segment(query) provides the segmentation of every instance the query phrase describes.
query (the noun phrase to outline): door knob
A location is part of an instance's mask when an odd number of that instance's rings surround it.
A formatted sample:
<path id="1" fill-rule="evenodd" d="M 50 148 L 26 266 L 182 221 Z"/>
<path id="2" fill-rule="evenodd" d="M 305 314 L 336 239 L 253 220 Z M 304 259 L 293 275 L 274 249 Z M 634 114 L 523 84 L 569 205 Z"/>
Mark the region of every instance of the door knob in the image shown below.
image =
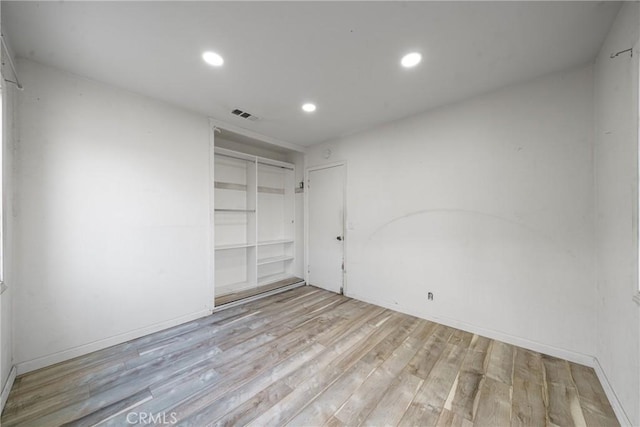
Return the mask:
<path id="1" fill-rule="evenodd" d="M 335 238 L 339 241 L 342 241 L 342 236 L 338 236 Z"/>

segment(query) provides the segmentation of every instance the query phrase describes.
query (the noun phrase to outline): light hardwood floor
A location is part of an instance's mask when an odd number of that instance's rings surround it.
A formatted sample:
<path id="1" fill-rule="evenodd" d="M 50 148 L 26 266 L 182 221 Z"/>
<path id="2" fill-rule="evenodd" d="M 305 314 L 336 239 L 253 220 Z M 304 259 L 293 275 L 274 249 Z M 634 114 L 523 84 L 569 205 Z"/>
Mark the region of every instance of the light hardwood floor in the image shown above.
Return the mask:
<path id="1" fill-rule="evenodd" d="M 18 377 L 2 416 L 2 426 L 22 425 L 53 426 L 68 423 L 75 426 L 105 425 L 124 426 L 140 421 L 147 424 L 151 413 L 156 424 L 202 426 L 210 425 L 295 426 L 345 425 L 470 426 L 619 425 L 592 369 L 310 287 L 303 287 L 222 311 L 205 318 Z"/>

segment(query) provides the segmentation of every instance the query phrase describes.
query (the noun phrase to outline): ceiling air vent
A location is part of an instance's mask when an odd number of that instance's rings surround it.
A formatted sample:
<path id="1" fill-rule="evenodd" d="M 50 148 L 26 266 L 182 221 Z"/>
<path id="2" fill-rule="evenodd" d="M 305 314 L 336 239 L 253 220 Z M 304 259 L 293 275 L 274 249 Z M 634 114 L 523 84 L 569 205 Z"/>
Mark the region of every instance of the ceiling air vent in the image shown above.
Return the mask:
<path id="1" fill-rule="evenodd" d="M 232 114 L 241 118 L 247 119 L 252 121 L 256 121 L 260 118 L 247 112 L 243 111 L 239 109 L 235 109 L 231 111 Z"/>

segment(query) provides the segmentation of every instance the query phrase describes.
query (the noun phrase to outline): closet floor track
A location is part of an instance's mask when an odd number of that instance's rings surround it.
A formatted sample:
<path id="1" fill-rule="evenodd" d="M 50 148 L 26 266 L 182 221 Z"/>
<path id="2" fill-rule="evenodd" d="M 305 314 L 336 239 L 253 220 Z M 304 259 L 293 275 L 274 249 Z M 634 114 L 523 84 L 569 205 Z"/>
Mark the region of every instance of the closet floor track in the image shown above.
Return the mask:
<path id="1" fill-rule="evenodd" d="M 254 288 L 234 293 L 222 295 L 215 298 L 215 307 L 216 307 L 249 298 L 268 292 L 305 281 L 303 279 L 296 277 L 291 277 L 286 279 L 281 280 Z"/>

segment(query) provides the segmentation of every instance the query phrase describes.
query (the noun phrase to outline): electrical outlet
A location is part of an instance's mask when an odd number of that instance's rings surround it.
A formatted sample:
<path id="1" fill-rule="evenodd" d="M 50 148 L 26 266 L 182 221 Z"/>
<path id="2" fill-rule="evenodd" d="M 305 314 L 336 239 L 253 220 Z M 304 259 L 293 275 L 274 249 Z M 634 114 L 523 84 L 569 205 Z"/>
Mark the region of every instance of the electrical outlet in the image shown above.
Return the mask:
<path id="1" fill-rule="evenodd" d="M 434 300 L 434 296 L 432 292 L 428 292 L 428 300 L 432 300 L 430 301 Z"/>

